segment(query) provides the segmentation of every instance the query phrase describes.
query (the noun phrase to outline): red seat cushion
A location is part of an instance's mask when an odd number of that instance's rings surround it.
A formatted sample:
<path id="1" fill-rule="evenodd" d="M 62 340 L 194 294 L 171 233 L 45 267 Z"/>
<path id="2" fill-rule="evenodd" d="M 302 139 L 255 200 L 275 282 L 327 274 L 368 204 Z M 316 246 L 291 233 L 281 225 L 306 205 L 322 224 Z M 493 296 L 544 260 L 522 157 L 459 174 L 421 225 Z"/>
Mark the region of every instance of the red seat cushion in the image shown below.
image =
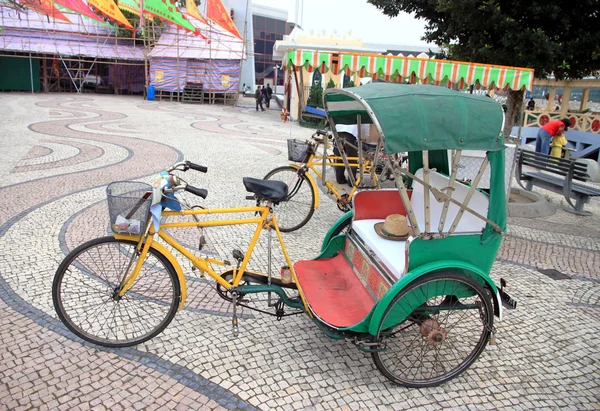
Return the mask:
<path id="1" fill-rule="evenodd" d="M 339 328 L 348 327 L 356 324 L 363 320 L 374 306 L 375 302 L 363 284 L 341 253 L 332 258 L 316 260 L 299 261 L 294 264 L 295 273 L 307 301 L 315 315 L 331 326 Z"/>

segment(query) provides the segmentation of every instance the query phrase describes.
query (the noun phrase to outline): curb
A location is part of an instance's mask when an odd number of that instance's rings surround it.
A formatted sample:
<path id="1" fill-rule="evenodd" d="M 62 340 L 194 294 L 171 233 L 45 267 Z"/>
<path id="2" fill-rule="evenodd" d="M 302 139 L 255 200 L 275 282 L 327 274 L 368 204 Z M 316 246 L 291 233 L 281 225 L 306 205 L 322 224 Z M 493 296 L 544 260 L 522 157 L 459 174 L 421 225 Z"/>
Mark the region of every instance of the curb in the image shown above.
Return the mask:
<path id="1" fill-rule="evenodd" d="M 556 207 L 543 196 L 535 192 L 528 191 L 518 188 L 511 188 L 510 192 L 530 199 L 533 202 L 523 203 L 508 203 L 507 208 L 507 213 L 509 217 L 518 217 L 529 218 L 544 217 L 554 215 L 556 211 Z"/>

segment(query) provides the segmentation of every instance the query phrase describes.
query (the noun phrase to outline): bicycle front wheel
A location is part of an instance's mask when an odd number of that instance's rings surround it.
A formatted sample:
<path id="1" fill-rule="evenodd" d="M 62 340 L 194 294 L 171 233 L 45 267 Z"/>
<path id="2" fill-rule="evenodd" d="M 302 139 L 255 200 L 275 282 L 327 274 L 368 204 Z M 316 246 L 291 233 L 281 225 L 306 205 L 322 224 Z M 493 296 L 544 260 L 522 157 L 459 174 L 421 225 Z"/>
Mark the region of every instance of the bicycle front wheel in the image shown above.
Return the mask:
<path id="1" fill-rule="evenodd" d="M 117 290 L 125 277 L 133 270 L 139 257 L 136 251 L 136 242 L 131 241 L 117 240 L 112 237 L 103 237 L 85 243 L 73 250 L 61 263 L 55 275 L 52 290 L 54 307 L 61 321 L 75 334 L 85 340 L 105 347 L 124 347 L 136 345 L 154 337 L 164 330 L 176 314 L 181 298 L 181 292 L 179 280 L 173 267 L 166 257 L 152 248 L 148 251 L 138 276 L 129 290 L 121 298 L 117 294 Z"/>
<path id="2" fill-rule="evenodd" d="M 299 174 L 298 169 L 290 166 L 283 166 L 271 170 L 263 179 L 281 181 L 287 184 L 288 188 L 288 193 L 285 200 L 279 202 L 274 211 L 280 231 L 285 232 L 289 232 L 297 230 L 305 225 L 310 219 L 314 213 L 315 195 L 315 189 L 308 179 L 303 175 Z"/>

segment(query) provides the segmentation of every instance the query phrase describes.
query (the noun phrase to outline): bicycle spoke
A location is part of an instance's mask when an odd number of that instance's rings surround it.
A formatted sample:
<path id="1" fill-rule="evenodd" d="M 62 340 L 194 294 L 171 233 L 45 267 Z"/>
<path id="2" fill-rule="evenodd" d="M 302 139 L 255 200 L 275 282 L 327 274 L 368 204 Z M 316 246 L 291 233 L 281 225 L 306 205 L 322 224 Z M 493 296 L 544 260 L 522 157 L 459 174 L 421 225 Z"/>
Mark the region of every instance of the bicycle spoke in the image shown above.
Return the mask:
<path id="1" fill-rule="evenodd" d="M 437 273 L 423 277 L 398 296 L 393 304 L 403 304 L 402 296 L 409 296 L 405 301 L 416 306 L 412 318 L 418 327 L 406 327 L 402 321 L 391 335 L 387 329 L 382 338 L 390 338 L 385 351 L 372 354 L 377 367 L 389 378 L 411 387 L 424 387 L 437 385 L 457 375 L 468 367 L 482 351 L 487 343 L 483 338 L 489 326 L 486 324 L 493 319 L 491 311 L 491 299 L 484 299 L 487 295 L 483 287 L 475 280 L 460 274 L 450 273 Z M 391 307 L 380 321 L 385 325 L 386 317 L 391 311 Z M 381 338 L 381 330 L 377 338 Z"/>
<path id="2" fill-rule="evenodd" d="M 155 251 L 149 250 L 141 266 L 140 271 L 123 296 L 116 295 L 115 290 L 126 266 L 130 267 L 131 256 L 135 256 L 135 244 L 107 238 L 92 241 L 90 245 L 74 251 L 75 256 L 65 259 L 68 263 L 57 276 L 60 276 L 60 288 L 53 288 L 53 297 L 60 316 L 70 329 L 83 338 L 96 343 L 109 346 L 129 346 L 147 340 L 161 331 L 171 320 L 177 311 L 176 292 L 177 277 L 173 269 L 168 267 L 165 259 L 158 258 Z"/>

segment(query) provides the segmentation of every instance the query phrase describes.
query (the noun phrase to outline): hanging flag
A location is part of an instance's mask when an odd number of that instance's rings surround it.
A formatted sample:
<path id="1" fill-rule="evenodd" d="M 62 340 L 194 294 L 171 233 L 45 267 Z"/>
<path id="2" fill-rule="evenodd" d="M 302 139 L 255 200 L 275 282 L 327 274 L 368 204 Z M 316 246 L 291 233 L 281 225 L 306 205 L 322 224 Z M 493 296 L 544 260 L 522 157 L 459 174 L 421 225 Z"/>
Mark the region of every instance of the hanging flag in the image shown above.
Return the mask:
<path id="1" fill-rule="evenodd" d="M 200 34 L 197 30 L 185 17 L 177 8 L 171 0 L 143 0 L 144 15 L 148 14 L 156 16 L 163 20 L 169 21 L 178 26 L 195 34 Z M 141 4 L 140 0 L 119 0 L 118 4 L 120 8 L 138 15 L 140 14 Z"/>
<path id="2" fill-rule="evenodd" d="M 242 40 L 242 38 L 239 32 L 233 22 L 229 14 L 225 8 L 221 0 L 207 0 L 206 12 L 207 18 L 219 25 L 232 34 Z"/>
<path id="3" fill-rule="evenodd" d="M 81 0 L 54 0 L 56 4 L 64 7 L 72 11 L 100 22 L 105 23 L 103 19 L 96 14 Z"/>
<path id="4" fill-rule="evenodd" d="M 197 6 L 194 0 L 186 0 L 186 12 L 188 15 L 193 17 L 203 23 L 207 25 L 209 24 L 207 20 L 202 15 L 199 11 Z"/>
<path id="5" fill-rule="evenodd" d="M 133 27 L 119 9 L 113 0 L 88 0 L 88 5 L 93 7 L 107 17 L 130 29 L 133 29 Z"/>
<path id="6" fill-rule="evenodd" d="M 141 4 L 140 0 L 116 0 L 119 8 L 122 10 L 125 10 L 134 14 L 138 16 L 140 15 L 141 5 Z M 147 15 L 148 13 L 144 14 Z"/>
<path id="7" fill-rule="evenodd" d="M 63 21 L 71 24 L 71 21 L 59 11 L 51 0 L 19 0 L 20 4 L 25 7 L 31 9 L 54 19 Z"/>
<path id="8" fill-rule="evenodd" d="M 144 10 L 162 19 L 173 23 L 176 25 L 197 35 L 199 32 L 176 7 L 172 0 L 144 0 Z"/>

